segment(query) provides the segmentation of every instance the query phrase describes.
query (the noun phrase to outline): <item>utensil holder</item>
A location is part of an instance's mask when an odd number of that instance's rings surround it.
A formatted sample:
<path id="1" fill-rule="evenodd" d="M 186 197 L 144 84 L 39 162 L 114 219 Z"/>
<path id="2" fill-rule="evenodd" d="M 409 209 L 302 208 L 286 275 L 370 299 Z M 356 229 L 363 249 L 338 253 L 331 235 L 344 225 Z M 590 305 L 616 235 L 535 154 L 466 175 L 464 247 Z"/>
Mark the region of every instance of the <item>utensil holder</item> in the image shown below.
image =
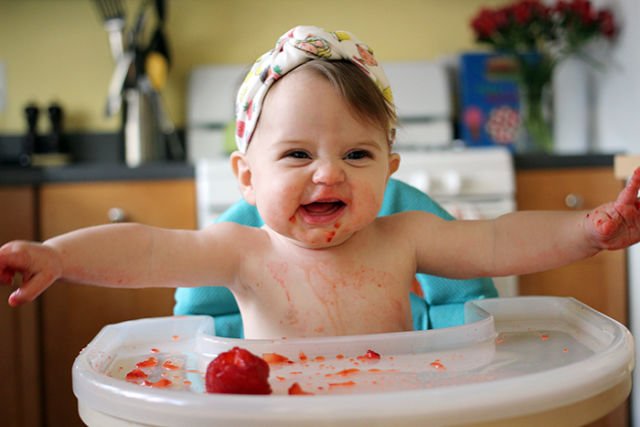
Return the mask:
<path id="1" fill-rule="evenodd" d="M 164 152 L 161 141 L 160 127 L 147 93 L 135 88 L 124 90 L 124 127 L 125 163 L 130 167 L 135 167 L 145 163 L 164 159 Z"/>

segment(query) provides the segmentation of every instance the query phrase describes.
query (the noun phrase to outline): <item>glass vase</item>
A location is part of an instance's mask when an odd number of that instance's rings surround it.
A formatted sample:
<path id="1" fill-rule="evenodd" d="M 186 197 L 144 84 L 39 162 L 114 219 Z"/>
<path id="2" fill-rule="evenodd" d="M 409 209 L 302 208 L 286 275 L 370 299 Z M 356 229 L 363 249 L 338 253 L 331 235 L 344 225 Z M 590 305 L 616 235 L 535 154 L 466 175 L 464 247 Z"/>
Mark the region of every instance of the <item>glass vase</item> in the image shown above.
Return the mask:
<path id="1" fill-rule="evenodd" d="M 528 56 L 520 60 L 519 92 L 521 124 L 519 136 L 516 149 L 521 152 L 551 153 L 553 149 L 552 108 L 551 104 L 552 96 L 552 88 L 551 79 L 554 64 L 538 56 Z"/>

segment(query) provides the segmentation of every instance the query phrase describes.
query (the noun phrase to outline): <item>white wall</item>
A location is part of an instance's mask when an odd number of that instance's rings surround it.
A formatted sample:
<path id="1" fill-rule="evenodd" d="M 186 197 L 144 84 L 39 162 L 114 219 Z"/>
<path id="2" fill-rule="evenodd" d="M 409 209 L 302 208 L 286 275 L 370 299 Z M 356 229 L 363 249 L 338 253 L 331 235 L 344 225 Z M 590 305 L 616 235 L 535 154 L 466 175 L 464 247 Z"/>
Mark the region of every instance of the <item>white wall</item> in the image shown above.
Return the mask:
<path id="1" fill-rule="evenodd" d="M 594 3 L 598 6 L 606 5 L 612 8 L 621 26 L 622 30 L 611 53 L 611 63 L 605 73 L 596 73 L 597 83 L 596 100 L 597 98 L 596 111 L 597 122 L 595 136 L 595 145 L 598 150 L 604 152 L 616 152 L 623 151 L 636 153 L 640 152 L 640 25 L 640 2 L 636 0 L 602 0 Z"/>

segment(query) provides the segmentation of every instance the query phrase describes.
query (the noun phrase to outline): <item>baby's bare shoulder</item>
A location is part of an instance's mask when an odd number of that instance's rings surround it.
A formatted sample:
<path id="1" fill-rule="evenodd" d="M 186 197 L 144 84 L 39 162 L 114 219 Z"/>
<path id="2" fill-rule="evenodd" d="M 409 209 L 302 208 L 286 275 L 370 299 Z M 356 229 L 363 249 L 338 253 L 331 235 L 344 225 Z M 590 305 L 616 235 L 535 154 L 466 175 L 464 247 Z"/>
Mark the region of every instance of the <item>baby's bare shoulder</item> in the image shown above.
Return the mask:
<path id="1" fill-rule="evenodd" d="M 223 222 L 210 225 L 203 229 L 199 232 L 203 240 L 208 244 L 221 245 L 229 248 L 234 247 L 236 248 L 241 247 L 243 251 L 247 248 L 253 248 L 257 249 L 268 242 L 266 232 L 260 228 L 247 226 L 231 222 Z"/>
<path id="2" fill-rule="evenodd" d="M 397 229 L 402 229 L 406 228 L 411 229 L 417 226 L 423 227 L 438 224 L 445 220 L 429 212 L 414 210 L 416 211 L 406 211 L 390 215 L 377 218 L 377 223 L 382 227 L 391 227 Z"/>

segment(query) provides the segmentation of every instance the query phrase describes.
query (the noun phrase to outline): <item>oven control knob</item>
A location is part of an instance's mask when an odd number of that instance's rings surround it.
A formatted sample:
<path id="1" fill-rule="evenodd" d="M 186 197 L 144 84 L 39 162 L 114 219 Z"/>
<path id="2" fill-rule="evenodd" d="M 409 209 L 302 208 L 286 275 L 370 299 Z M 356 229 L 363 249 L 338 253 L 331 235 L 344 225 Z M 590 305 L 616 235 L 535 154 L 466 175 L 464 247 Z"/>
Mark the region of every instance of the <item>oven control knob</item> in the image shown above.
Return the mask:
<path id="1" fill-rule="evenodd" d="M 423 192 L 428 193 L 431 188 L 431 180 L 429 174 L 422 171 L 418 171 L 411 174 L 408 180 L 408 183 Z"/>
<path id="2" fill-rule="evenodd" d="M 462 178 L 459 172 L 455 171 L 448 171 L 443 174 L 441 178 L 441 182 L 442 188 L 445 193 L 449 195 L 455 195 L 460 194 L 462 187 Z"/>

